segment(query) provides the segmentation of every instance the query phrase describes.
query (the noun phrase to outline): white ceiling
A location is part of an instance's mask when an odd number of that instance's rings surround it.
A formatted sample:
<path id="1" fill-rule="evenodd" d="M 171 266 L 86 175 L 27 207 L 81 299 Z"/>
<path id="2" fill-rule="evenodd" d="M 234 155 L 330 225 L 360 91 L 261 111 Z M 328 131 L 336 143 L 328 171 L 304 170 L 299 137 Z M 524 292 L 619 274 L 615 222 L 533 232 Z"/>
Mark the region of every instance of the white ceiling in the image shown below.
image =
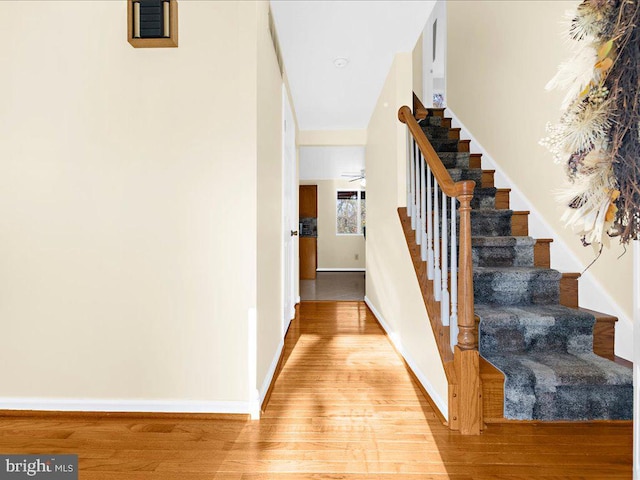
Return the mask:
<path id="1" fill-rule="evenodd" d="M 365 150 L 364 146 L 301 146 L 299 150 L 299 176 L 300 180 L 317 180 L 338 179 L 343 178 L 343 175 L 351 173 L 357 174 L 364 170 L 365 166 Z"/>
<path id="2" fill-rule="evenodd" d="M 436 1 L 349 1 L 327 0 L 304 1 L 272 0 L 271 4 L 300 130 L 315 130 L 366 129 L 372 112 L 395 54 L 412 50 Z M 336 57 L 346 57 L 351 61 L 345 68 L 337 69 L 332 62 Z"/>

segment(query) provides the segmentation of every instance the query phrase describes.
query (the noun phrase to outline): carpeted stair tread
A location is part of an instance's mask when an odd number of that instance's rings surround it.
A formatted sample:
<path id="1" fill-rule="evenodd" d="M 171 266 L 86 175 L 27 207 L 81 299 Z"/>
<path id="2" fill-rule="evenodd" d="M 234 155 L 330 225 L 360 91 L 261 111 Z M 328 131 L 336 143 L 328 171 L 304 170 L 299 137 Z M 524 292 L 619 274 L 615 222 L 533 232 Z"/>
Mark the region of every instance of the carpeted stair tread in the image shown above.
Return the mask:
<path id="1" fill-rule="evenodd" d="M 633 382 L 631 369 L 610 361 L 593 353 L 593 327 L 596 319 L 589 313 L 554 304 L 542 306 L 498 306 L 476 305 L 475 312 L 480 319 L 479 332 L 479 350 L 481 355 L 505 374 L 505 418 L 525 420 L 555 420 L 630 419 L 632 414 Z"/>
<path id="2" fill-rule="evenodd" d="M 479 348 L 481 355 L 486 357 L 505 354 L 533 352 L 547 349 L 551 351 L 574 351 L 587 352 L 592 351 L 593 338 L 592 334 L 595 318 L 592 314 L 557 304 L 503 306 L 475 304 L 475 313 L 480 318 L 479 333 Z"/>
<path id="3" fill-rule="evenodd" d="M 495 209 L 495 199 L 497 191 L 496 187 L 476 187 L 474 190 L 474 195 L 472 199 L 471 204 L 472 209 Z"/>
<path id="4" fill-rule="evenodd" d="M 529 246 L 533 247 L 536 243 L 536 239 L 528 236 L 476 236 L 472 238 L 472 246 L 485 247 L 501 247 L 524 246 Z"/>
<path id="5" fill-rule="evenodd" d="M 442 117 L 438 116 L 429 116 L 425 118 L 418 121 L 421 127 L 430 125 L 433 126 L 441 126 L 442 122 Z"/>
<path id="6" fill-rule="evenodd" d="M 457 168 L 468 169 L 470 160 L 470 152 L 437 152 L 440 159 L 444 165 L 447 169 L 452 168 Z"/>
<path id="7" fill-rule="evenodd" d="M 530 237 L 497 236 L 493 237 L 472 237 L 472 259 L 474 267 L 499 267 L 530 266 L 534 266 L 534 247 L 537 241 Z"/>
<path id="8" fill-rule="evenodd" d="M 575 354 L 548 352 L 536 352 L 523 354 L 493 355 L 486 359 L 505 374 L 505 417 L 513 419 L 528 420 L 628 420 L 632 419 L 633 403 L 633 385 L 631 369 L 622 366 L 591 353 Z"/>
<path id="9" fill-rule="evenodd" d="M 458 140 L 454 139 L 434 139 L 429 141 L 436 152 L 458 152 Z"/>
<path id="10" fill-rule="evenodd" d="M 480 186 L 482 179 L 482 169 L 458 168 L 447 168 L 448 171 L 453 181 L 455 182 L 463 180 L 472 180 L 476 182 L 476 185 Z"/>
<path id="11" fill-rule="evenodd" d="M 446 127 L 440 126 L 431 125 L 427 124 L 428 125 L 421 125 L 422 130 L 430 141 L 434 139 L 449 139 L 449 133 L 450 129 Z"/>
<path id="12" fill-rule="evenodd" d="M 529 266 L 511 266 L 509 267 L 475 267 L 473 272 L 475 304 L 509 305 L 536 304 L 548 304 L 559 303 L 559 283 L 562 275 L 559 271 Z"/>

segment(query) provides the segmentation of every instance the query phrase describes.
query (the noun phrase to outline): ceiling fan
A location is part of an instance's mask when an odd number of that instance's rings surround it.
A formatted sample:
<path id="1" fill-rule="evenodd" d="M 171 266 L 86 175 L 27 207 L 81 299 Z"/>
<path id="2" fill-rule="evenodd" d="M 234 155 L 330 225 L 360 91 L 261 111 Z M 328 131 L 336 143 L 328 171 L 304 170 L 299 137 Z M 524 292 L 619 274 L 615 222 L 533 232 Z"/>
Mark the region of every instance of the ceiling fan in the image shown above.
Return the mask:
<path id="1" fill-rule="evenodd" d="M 363 180 L 366 178 L 365 173 L 365 169 L 361 169 L 359 173 L 351 172 L 346 172 L 341 174 L 342 177 L 350 178 L 349 182 L 351 182 L 359 180 Z"/>

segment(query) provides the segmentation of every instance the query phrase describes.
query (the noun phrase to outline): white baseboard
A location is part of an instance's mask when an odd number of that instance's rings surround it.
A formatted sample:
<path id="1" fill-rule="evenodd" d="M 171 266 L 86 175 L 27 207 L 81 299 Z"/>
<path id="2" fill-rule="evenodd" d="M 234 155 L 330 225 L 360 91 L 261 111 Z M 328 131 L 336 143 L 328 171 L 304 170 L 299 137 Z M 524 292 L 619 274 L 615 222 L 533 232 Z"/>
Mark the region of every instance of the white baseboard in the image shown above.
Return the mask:
<path id="1" fill-rule="evenodd" d="M 153 400 L 126 400 L 96 399 L 56 398 L 18 398 L 6 397 L 0 399 L 0 410 L 25 410 L 48 411 L 83 412 L 121 412 L 144 413 L 198 413 L 221 414 L 250 414 L 250 402 L 236 401 L 217 401 Z"/>
<path id="2" fill-rule="evenodd" d="M 284 339 L 282 339 L 279 344 L 277 348 L 268 371 L 264 379 L 261 387 L 259 391 L 259 402 L 261 406 L 264 401 L 267 392 L 273 380 L 274 375 L 284 347 Z"/>
<path id="3" fill-rule="evenodd" d="M 317 267 L 316 272 L 364 272 L 367 270 L 364 268 L 318 268 Z"/>
<path id="4" fill-rule="evenodd" d="M 366 304 L 373 313 L 376 318 L 397 350 L 411 369 L 416 377 L 428 394 L 444 418 L 448 418 L 448 404 L 436 391 L 425 375 L 413 359 L 404 348 L 400 338 L 394 333 L 393 333 L 381 314 L 375 307 L 369 299 L 365 296 L 364 300 Z"/>
<path id="5" fill-rule="evenodd" d="M 495 182 L 497 187 L 507 187 L 511 189 L 510 198 L 513 210 L 530 210 L 529 221 L 530 236 L 537 238 L 554 238 L 551 244 L 552 268 L 565 272 L 582 272 L 586 266 L 559 236 L 556 231 L 545 219 L 535 206 L 525 195 L 460 120 L 450 107 L 446 107 L 447 114 L 452 117 L 452 127 L 461 127 L 461 135 L 471 140 L 470 151 L 482 154 L 483 167 L 495 170 Z M 579 286 L 580 306 L 616 316 L 619 320 L 616 330 L 616 355 L 631 361 L 632 355 L 632 337 L 633 325 L 632 321 L 611 295 L 604 290 L 599 280 L 595 277 L 590 269 L 580 277 Z"/>

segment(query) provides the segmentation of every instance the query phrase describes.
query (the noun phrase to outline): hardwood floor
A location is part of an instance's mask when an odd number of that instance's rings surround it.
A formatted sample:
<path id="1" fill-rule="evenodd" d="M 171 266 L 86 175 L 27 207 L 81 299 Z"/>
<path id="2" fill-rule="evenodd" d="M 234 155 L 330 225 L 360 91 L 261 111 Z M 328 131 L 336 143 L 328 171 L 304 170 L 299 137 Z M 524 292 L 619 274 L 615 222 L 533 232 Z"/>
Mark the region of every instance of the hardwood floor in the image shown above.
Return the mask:
<path id="1" fill-rule="evenodd" d="M 630 423 L 570 424 L 490 424 L 481 436 L 461 436 L 442 425 L 363 302 L 301 303 L 298 319 L 293 322 L 286 341 L 283 364 L 261 420 L 221 419 L 193 416 L 141 416 L 57 415 L 0 417 L 0 453 L 78 453 L 81 480 L 160 480 L 177 479 L 194 480 L 375 479 L 379 480 L 466 479 L 632 479 L 632 429 Z"/>

